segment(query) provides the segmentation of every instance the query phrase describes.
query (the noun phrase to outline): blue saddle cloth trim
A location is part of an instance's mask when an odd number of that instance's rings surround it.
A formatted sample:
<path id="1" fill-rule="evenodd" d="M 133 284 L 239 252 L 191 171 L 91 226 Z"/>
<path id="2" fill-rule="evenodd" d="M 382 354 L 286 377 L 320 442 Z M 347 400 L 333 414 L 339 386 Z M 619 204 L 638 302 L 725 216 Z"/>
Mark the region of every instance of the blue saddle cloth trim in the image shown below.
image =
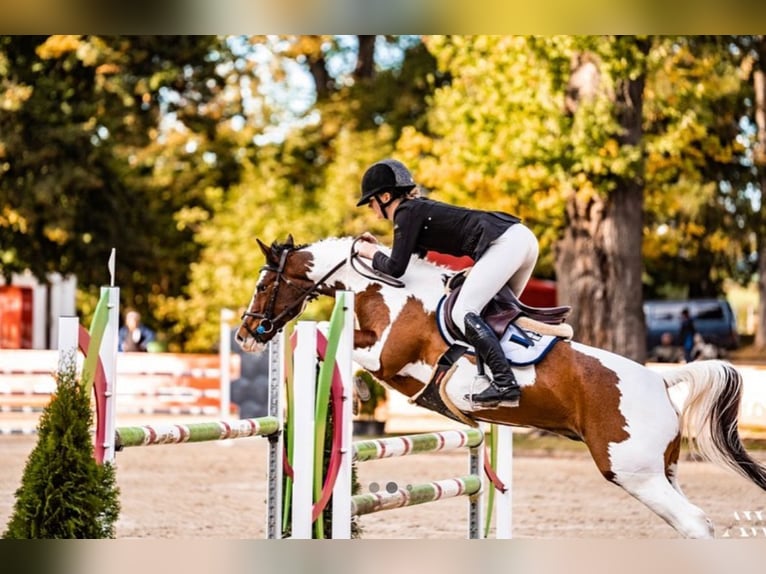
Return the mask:
<path id="1" fill-rule="evenodd" d="M 514 366 L 524 366 L 535 365 L 542 361 L 550 351 L 561 338 L 553 335 L 543 335 L 531 331 L 523 330 L 514 324 L 510 324 L 500 341 L 509 363 Z M 475 349 L 462 341 L 458 341 L 449 333 L 444 316 L 444 303 L 446 299 L 446 294 L 440 300 L 437 306 L 436 313 L 437 325 L 441 336 L 448 345 L 452 345 L 457 342 L 468 346 L 468 354 L 475 355 Z"/>

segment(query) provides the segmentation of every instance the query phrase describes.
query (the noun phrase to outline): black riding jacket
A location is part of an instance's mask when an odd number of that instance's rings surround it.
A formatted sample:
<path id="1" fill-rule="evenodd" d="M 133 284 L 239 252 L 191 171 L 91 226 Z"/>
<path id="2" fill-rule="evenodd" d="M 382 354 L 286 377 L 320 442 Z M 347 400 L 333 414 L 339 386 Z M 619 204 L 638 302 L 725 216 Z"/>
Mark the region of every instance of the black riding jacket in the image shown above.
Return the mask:
<path id="1" fill-rule="evenodd" d="M 372 262 L 374 268 L 394 277 L 401 277 L 406 270 L 413 253 L 422 257 L 429 251 L 458 256 L 468 255 L 476 261 L 485 252 L 491 242 L 498 238 L 511 226 L 521 221 L 518 217 L 500 212 L 491 212 L 464 208 L 424 198 L 406 199 L 399 204 L 393 216 L 394 230 L 394 238 L 390 257 L 379 251 L 375 255 Z"/>

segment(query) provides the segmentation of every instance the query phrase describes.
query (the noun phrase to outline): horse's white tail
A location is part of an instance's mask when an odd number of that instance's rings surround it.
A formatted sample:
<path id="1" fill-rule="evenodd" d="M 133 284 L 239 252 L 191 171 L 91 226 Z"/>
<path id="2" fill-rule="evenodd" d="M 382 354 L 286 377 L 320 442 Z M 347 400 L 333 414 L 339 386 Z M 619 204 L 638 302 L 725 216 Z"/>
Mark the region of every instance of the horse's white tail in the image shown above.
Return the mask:
<path id="1" fill-rule="evenodd" d="M 709 360 L 690 363 L 674 370 L 662 373 L 668 388 L 682 383 L 688 386 L 688 395 L 681 410 L 681 425 L 691 447 L 710 461 L 730 468 L 766 490 L 766 468 L 753 459 L 746 451 L 741 441 L 738 429 L 738 419 L 743 385 L 740 373 L 729 363 L 717 360 Z"/>

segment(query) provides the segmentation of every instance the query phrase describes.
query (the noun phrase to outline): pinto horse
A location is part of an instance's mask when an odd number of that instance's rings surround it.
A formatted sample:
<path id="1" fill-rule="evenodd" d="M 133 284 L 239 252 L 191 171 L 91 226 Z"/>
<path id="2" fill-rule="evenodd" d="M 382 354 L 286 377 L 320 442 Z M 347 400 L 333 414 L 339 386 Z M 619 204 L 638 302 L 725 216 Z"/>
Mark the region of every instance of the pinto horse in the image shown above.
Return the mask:
<path id="1" fill-rule="evenodd" d="M 698 452 L 707 459 L 730 468 L 766 490 L 766 469 L 745 451 L 737 427 L 742 389 L 742 377 L 730 364 L 717 360 L 694 362 L 660 374 L 623 356 L 563 338 L 536 364 L 513 368 L 522 390 L 520 405 L 514 408 L 474 409 L 465 397 L 474 390 L 477 368 L 474 358 L 465 354 L 457 360 L 446 386 L 447 396 L 470 420 L 541 429 L 584 442 L 601 474 L 642 502 L 685 537 L 714 538 L 714 526 L 705 513 L 686 498 L 678 485 L 677 470 L 683 429 Z M 266 259 L 253 296 L 236 336 L 243 351 L 258 352 L 288 322 L 301 314 L 307 302 L 320 295 L 334 296 L 337 290 L 354 291 L 356 321 L 353 359 L 386 385 L 412 398 L 430 381 L 437 362 L 448 346 L 437 325 L 437 308 L 443 296 L 442 282 L 450 270 L 414 257 L 399 285 L 391 286 L 382 278 L 360 273 L 352 264 L 353 238 L 332 238 L 297 247 L 290 236 L 285 244 L 259 245 Z M 676 407 L 667 390 L 682 383 L 688 392 L 682 406 Z"/>

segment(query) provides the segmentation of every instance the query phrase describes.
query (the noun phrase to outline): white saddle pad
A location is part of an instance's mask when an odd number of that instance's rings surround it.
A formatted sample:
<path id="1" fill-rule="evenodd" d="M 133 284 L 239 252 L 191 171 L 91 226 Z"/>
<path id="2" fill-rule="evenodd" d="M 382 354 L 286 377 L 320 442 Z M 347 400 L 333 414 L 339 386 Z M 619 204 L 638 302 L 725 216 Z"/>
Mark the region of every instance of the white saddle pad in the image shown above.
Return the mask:
<path id="1" fill-rule="evenodd" d="M 511 322 L 500 341 L 506 357 L 513 366 L 524 366 L 538 364 L 561 338 L 551 335 L 544 335 L 531 331 L 522 329 Z M 466 343 L 454 339 L 449 333 L 446 327 L 443 304 L 446 296 L 439 301 L 436 314 L 439 331 L 444 340 L 450 345 L 456 342 L 464 344 L 468 347 L 469 353 L 474 354 L 474 349 Z"/>

